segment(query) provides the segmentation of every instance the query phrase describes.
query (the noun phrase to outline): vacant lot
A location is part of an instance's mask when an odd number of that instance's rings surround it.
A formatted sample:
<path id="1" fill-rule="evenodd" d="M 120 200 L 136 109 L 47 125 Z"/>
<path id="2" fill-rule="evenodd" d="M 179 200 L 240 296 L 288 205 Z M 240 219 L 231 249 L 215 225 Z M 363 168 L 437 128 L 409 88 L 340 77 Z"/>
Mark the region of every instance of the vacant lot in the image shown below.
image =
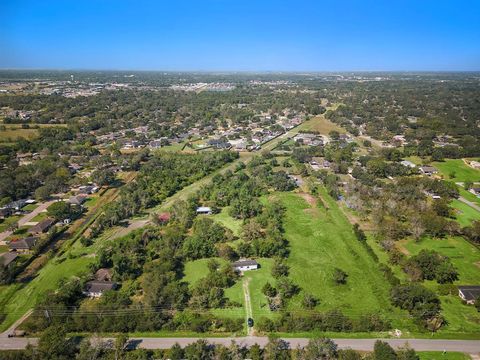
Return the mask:
<path id="1" fill-rule="evenodd" d="M 287 262 L 291 268 L 291 277 L 302 289 L 318 298 L 320 302 L 318 310 L 323 311 L 339 308 L 347 315 L 354 317 L 367 313 L 376 312 L 381 312 L 385 314 L 399 315 L 398 311 L 392 308 L 389 302 L 389 286 L 378 270 L 377 265 L 354 236 L 351 225 L 345 217 L 334 200 L 332 200 L 321 187 L 320 192 L 323 202 L 309 203 L 296 193 L 283 193 L 277 195 L 287 207 L 287 214 L 285 224 L 286 235 L 291 247 L 291 252 Z M 333 273 L 335 268 L 340 268 L 348 274 L 348 280 L 346 285 L 336 285 L 333 280 Z M 290 303 L 290 309 L 302 309 L 301 303 L 302 293 Z"/>
<path id="2" fill-rule="evenodd" d="M 472 182 L 480 181 L 480 171 L 472 168 L 468 165 L 461 159 L 448 159 L 442 162 L 435 162 L 431 164 L 438 169 L 441 174 L 446 178 L 444 179 L 450 179 L 459 182 L 471 181 Z M 450 177 L 450 175 L 454 175 L 454 177 Z"/>
<path id="3" fill-rule="evenodd" d="M 328 135 L 329 132 L 334 130 L 340 133 L 346 133 L 345 129 L 341 127 L 327 119 L 326 119 L 324 115 L 319 115 L 311 119 L 300 125 L 302 131 L 303 130 L 316 131 L 324 135 Z"/>

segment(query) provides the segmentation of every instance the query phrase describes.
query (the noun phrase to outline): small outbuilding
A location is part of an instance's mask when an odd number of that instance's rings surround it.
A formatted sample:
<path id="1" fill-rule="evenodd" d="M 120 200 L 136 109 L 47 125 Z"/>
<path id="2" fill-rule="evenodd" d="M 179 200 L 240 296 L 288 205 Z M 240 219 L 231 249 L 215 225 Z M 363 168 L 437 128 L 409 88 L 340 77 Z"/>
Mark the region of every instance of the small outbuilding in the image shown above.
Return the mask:
<path id="1" fill-rule="evenodd" d="M 466 285 L 462 286 L 458 286 L 459 295 L 461 299 L 465 301 L 468 304 L 475 304 L 475 303 L 480 297 L 480 285 Z"/>
<path id="2" fill-rule="evenodd" d="M 242 272 L 251 270 L 255 270 L 259 268 L 259 264 L 255 260 L 247 259 L 243 259 L 245 260 L 240 260 L 233 263 L 232 264 L 232 268 L 233 266 L 234 270 Z"/>
<path id="3" fill-rule="evenodd" d="M 117 283 L 109 281 L 88 281 L 85 286 L 85 291 L 84 289 L 83 294 L 89 297 L 96 298 L 101 297 L 105 291 L 114 290 L 117 288 Z"/>

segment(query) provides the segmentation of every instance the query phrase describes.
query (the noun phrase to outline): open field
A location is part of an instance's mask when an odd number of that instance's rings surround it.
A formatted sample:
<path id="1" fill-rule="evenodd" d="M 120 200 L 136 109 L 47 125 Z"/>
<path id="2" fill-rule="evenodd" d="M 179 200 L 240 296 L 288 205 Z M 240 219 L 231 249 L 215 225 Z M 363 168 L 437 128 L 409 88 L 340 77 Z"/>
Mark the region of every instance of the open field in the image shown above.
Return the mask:
<path id="1" fill-rule="evenodd" d="M 281 193 L 277 195 L 287 207 L 287 212 L 285 224 L 285 234 L 291 246 L 291 252 L 287 262 L 290 266 L 290 276 L 302 289 L 318 298 L 320 302 L 316 309 L 323 311 L 339 308 L 348 316 L 354 317 L 370 312 L 381 312 L 386 315 L 397 315 L 402 318 L 400 311 L 391 307 L 389 300 L 389 286 L 379 271 L 375 263 L 354 236 L 350 224 L 343 214 L 334 200 L 329 197 L 324 189 L 320 188 L 323 206 L 319 203 L 308 203 L 299 195 L 291 193 Z M 333 270 L 337 267 L 345 271 L 348 275 L 347 285 L 336 285 L 333 280 Z M 291 300 L 290 309 L 302 309 L 301 302 L 303 292 Z"/>
<path id="2" fill-rule="evenodd" d="M 335 130 L 342 134 L 347 132 L 345 129 L 327 119 L 326 119 L 324 115 L 318 115 L 300 125 L 301 130 L 317 131 L 321 134 L 326 135 L 331 131 Z M 337 107 L 335 105 L 332 109 Z"/>
<path id="3" fill-rule="evenodd" d="M 232 218 L 232 217 L 228 215 L 229 207 L 224 207 L 221 212 L 212 216 L 212 218 L 224 226 L 229 229 L 237 236 L 239 236 L 241 231 L 242 221 L 242 220 Z"/>
<path id="4" fill-rule="evenodd" d="M 456 219 L 461 226 L 470 226 L 473 221 L 480 220 L 480 212 L 474 209 L 468 205 L 456 199 L 451 202 L 451 206 L 457 211 L 456 215 Z"/>
<path id="5" fill-rule="evenodd" d="M 18 140 L 19 138 L 23 138 L 31 140 L 38 136 L 38 128 L 43 127 L 50 127 L 67 126 L 62 124 L 31 124 L 30 128 L 26 129 L 22 128 L 20 124 L 0 124 L 6 128 L 5 130 L 0 130 L 0 143 L 7 143 Z"/>
<path id="6" fill-rule="evenodd" d="M 456 182 L 462 182 L 469 181 L 473 182 L 480 181 L 480 171 L 473 168 L 469 166 L 461 159 L 447 159 L 442 162 L 433 162 L 432 165 L 438 169 L 445 179 L 450 179 Z M 451 172 L 455 174 L 455 177 L 450 177 Z"/>

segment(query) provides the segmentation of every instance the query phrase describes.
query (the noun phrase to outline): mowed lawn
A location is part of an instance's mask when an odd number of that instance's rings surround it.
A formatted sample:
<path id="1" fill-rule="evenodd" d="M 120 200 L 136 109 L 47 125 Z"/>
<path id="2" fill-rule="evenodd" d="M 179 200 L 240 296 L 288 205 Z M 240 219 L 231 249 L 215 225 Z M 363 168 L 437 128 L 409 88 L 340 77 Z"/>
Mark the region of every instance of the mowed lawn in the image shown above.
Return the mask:
<path id="1" fill-rule="evenodd" d="M 475 169 L 466 164 L 462 159 L 447 159 L 442 162 L 433 162 L 432 165 L 438 169 L 441 174 L 446 178 L 444 179 L 450 179 L 457 182 L 463 182 L 467 181 L 476 182 L 480 181 L 480 170 Z M 450 176 L 451 172 L 455 174 L 455 176 L 451 178 Z"/>
<path id="2" fill-rule="evenodd" d="M 419 356 L 420 360 L 471 360 L 471 357 L 469 355 L 459 352 L 416 352 Z"/>
<path id="3" fill-rule="evenodd" d="M 468 205 L 456 199 L 449 204 L 456 210 L 456 219 L 461 226 L 470 226 L 473 221 L 480 220 L 480 213 L 478 210 L 474 209 Z"/>
<path id="4" fill-rule="evenodd" d="M 423 249 L 429 249 L 434 250 L 445 256 L 449 257 L 459 273 L 459 280 L 454 283 L 457 285 L 475 285 L 480 284 L 480 250 L 461 237 L 450 237 L 443 239 L 438 239 L 426 238 L 419 242 L 408 240 L 403 240 L 399 243 L 411 255 L 415 255 Z M 474 306 L 468 306 L 463 304 L 457 294 L 440 297 L 442 304 L 442 313 L 448 321 L 448 325 L 439 332 L 451 332 L 480 333 L 480 313 L 476 310 Z M 423 284 L 436 292 L 438 285 L 435 281 L 427 281 Z"/>
<path id="5" fill-rule="evenodd" d="M 354 236 L 351 225 L 345 217 L 334 200 L 326 194 L 325 190 L 321 187 L 320 192 L 324 207 L 320 203 L 314 204 L 308 204 L 299 194 L 291 193 L 279 193 L 275 195 L 283 202 L 287 208 L 285 223 L 285 234 L 290 244 L 290 255 L 287 261 L 290 267 L 290 278 L 302 288 L 302 293 L 293 298 L 289 305 L 289 309 L 302 311 L 301 299 L 304 291 L 312 294 L 319 299 L 320 303 L 316 308 L 321 311 L 340 309 L 347 315 L 354 317 L 367 313 L 378 312 L 398 318 L 402 317 L 398 310 L 393 309 L 389 301 L 390 287 L 378 269 L 377 265 Z M 348 274 L 348 280 L 346 285 L 336 285 L 333 280 L 333 273 L 335 268 L 340 268 Z"/>

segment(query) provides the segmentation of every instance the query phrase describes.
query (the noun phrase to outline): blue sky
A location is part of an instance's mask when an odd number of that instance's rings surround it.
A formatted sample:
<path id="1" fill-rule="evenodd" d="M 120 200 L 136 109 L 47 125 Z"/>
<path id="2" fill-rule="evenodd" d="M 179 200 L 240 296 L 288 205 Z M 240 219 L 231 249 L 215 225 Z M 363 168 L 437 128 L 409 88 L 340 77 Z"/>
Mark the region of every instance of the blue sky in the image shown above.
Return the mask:
<path id="1" fill-rule="evenodd" d="M 405 0 L 373 1 L 338 0 L 318 1 L 297 0 L 285 1 L 240 0 L 156 1 L 99 0 L 53 1 L 0 0 L 0 68 L 112 69 L 145 70 L 213 70 L 266 71 L 430 70 L 480 70 L 480 1 Z"/>

